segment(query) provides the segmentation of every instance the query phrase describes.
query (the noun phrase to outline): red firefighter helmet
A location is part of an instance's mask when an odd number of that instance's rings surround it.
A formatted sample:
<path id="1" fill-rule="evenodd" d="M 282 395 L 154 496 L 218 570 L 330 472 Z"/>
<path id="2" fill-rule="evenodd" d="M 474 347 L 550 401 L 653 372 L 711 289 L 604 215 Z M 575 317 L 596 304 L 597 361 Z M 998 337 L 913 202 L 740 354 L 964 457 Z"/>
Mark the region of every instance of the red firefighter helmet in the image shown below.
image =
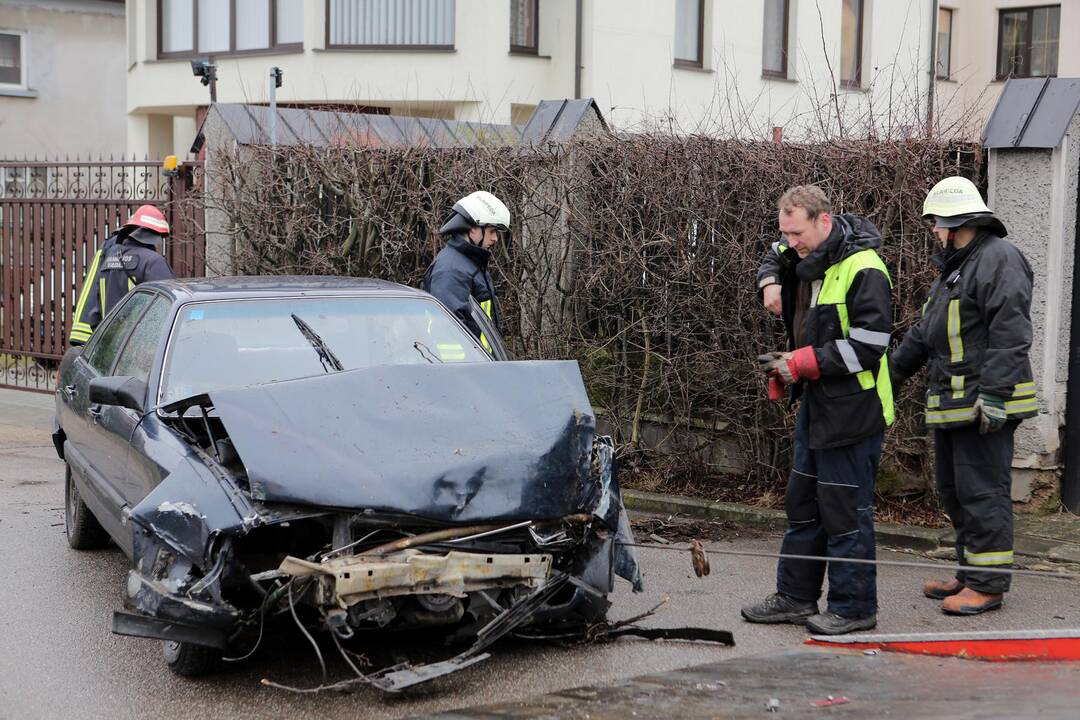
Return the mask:
<path id="1" fill-rule="evenodd" d="M 170 231 L 168 223 L 163 214 L 159 209 L 152 205 L 146 204 L 138 208 L 131 216 L 125 224 L 125 227 L 137 227 L 144 228 L 160 235 L 168 235 Z"/>

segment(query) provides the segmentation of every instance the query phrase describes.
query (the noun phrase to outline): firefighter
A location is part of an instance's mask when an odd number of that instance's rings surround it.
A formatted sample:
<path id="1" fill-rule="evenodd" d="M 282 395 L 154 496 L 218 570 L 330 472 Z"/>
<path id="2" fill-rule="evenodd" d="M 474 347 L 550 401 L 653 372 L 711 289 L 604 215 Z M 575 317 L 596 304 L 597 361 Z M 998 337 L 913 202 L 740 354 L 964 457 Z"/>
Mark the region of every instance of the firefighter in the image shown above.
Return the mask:
<path id="1" fill-rule="evenodd" d="M 766 307 L 784 318 L 791 352 L 774 352 L 759 359 L 773 382 L 793 387 L 793 398 L 801 397 L 794 434 L 793 463 L 784 500 L 789 524 L 782 543 L 781 553 L 874 560 L 873 495 L 884 430 L 893 421 L 893 401 L 886 357 L 892 326 L 891 279 L 876 250 L 882 245 L 879 231 L 870 221 L 852 214 L 832 214 L 825 192 L 813 185 L 789 189 L 778 201 L 780 238 L 767 253 L 756 278 Z M 784 559 L 778 564 L 776 592 L 758 603 L 742 608 L 743 619 L 752 622 L 805 624 L 813 633 L 833 635 L 874 628 L 877 614 L 876 573 L 873 564 L 828 563 L 829 588 L 826 611 L 818 612 L 826 562 Z"/>
<path id="2" fill-rule="evenodd" d="M 495 328 L 499 330 L 499 313 L 493 281 L 488 267 L 494 246 L 510 232 L 510 213 L 506 205 L 490 192 L 476 191 L 454 203 L 452 218 L 441 227 L 439 233 L 448 240 L 425 274 L 422 288 L 436 297 L 459 318 L 489 353 L 493 350 L 472 315 L 469 297 L 474 298 Z"/>
<path id="3" fill-rule="evenodd" d="M 933 261 L 941 270 L 930 291 L 919 321 L 909 330 L 890 358 L 890 368 L 898 383 L 928 364 L 926 424 L 935 431 L 936 481 L 942 502 L 954 526 L 959 563 L 968 567 L 949 580 L 925 583 L 925 596 L 943 601 L 943 612 L 952 615 L 973 615 L 1000 608 L 1011 583 L 1009 574 L 979 572 L 980 567 L 1009 568 L 1013 560 L 1013 514 L 1011 496 L 1011 473 L 1014 433 L 1021 419 L 1036 416 L 1038 407 L 1029 357 L 1032 335 L 1030 313 L 1033 273 L 1023 254 L 1005 239 L 1007 229 L 989 210 L 973 182 L 961 177 L 947 177 L 935 185 L 924 200 L 923 212 L 943 250 Z"/>
<path id="4" fill-rule="evenodd" d="M 161 211 L 152 205 L 143 205 L 134 212 L 123 226 L 109 237 L 95 255 L 78 298 L 69 339 L 70 345 L 86 344 L 94 330 L 111 309 L 135 286 L 144 282 L 175 278 L 174 273 L 159 249 L 164 239 L 169 233 L 169 225 Z"/>

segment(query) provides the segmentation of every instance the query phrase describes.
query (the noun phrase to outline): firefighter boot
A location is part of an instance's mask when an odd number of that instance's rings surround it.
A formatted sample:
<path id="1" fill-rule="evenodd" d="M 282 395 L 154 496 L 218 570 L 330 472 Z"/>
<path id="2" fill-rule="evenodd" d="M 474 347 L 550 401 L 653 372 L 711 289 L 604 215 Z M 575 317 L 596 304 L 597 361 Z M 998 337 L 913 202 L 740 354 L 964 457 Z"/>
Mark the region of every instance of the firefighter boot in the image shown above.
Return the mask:
<path id="1" fill-rule="evenodd" d="M 937 600 L 941 600 L 959 593 L 966 587 L 957 579 L 954 578 L 946 581 L 930 581 L 925 584 L 923 588 L 923 592 L 925 597 Z"/>
<path id="2" fill-rule="evenodd" d="M 975 615 L 1002 607 L 1003 601 L 1003 594 L 986 594 L 966 587 L 957 594 L 944 599 L 942 609 L 946 615 Z"/>
<path id="3" fill-rule="evenodd" d="M 778 592 L 757 603 L 742 607 L 741 612 L 742 616 L 746 621 L 756 623 L 789 623 L 803 625 L 807 618 L 816 614 L 818 610 L 817 603 L 795 599 Z"/>

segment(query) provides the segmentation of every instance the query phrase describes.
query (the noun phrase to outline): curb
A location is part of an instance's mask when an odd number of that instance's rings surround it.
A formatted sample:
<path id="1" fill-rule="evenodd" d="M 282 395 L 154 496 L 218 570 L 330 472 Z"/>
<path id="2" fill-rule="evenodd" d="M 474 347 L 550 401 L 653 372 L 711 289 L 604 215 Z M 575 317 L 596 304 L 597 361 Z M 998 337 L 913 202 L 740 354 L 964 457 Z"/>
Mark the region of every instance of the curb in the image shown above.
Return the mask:
<path id="1" fill-rule="evenodd" d="M 727 521 L 750 526 L 780 531 L 786 527 L 786 514 L 782 511 L 734 503 L 711 502 L 697 498 L 624 489 L 622 493 L 626 508 L 642 512 L 677 514 L 700 519 Z M 919 527 L 888 523 L 876 523 L 875 534 L 879 544 L 891 547 L 924 552 L 939 550 L 950 550 L 954 548 L 954 535 L 952 529 Z M 1018 534 L 1014 538 L 1014 552 L 1020 556 L 1055 562 L 1080 562 L 1080 545 L 1033 536 Z"/>

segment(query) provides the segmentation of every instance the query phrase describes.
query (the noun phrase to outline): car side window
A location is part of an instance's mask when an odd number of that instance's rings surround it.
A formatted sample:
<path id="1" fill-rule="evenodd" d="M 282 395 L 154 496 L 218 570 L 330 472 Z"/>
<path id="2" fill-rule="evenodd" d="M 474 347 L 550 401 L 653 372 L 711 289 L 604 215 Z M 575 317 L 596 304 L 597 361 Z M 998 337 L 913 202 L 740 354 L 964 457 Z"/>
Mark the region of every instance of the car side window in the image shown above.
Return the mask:
<path id="1" fill-rule="evenodd" d="M 130 295 L 118 309 L 101 325 L 93 332 L 96 339 L 86 359 L 89 365 L 100 374 L 104 375 L 108 374 L 124 340 L 152 298 L 149 293 L 142 292 Z"/>
<path id="2" fill-rule="evenodd" d="M 154 299 L 135 327 L 121 353 L 113 374 L 117 376 L 135 376 L 147 382 L 153 361 L 161 339 L 171 304 L 158 294 Z"/>

